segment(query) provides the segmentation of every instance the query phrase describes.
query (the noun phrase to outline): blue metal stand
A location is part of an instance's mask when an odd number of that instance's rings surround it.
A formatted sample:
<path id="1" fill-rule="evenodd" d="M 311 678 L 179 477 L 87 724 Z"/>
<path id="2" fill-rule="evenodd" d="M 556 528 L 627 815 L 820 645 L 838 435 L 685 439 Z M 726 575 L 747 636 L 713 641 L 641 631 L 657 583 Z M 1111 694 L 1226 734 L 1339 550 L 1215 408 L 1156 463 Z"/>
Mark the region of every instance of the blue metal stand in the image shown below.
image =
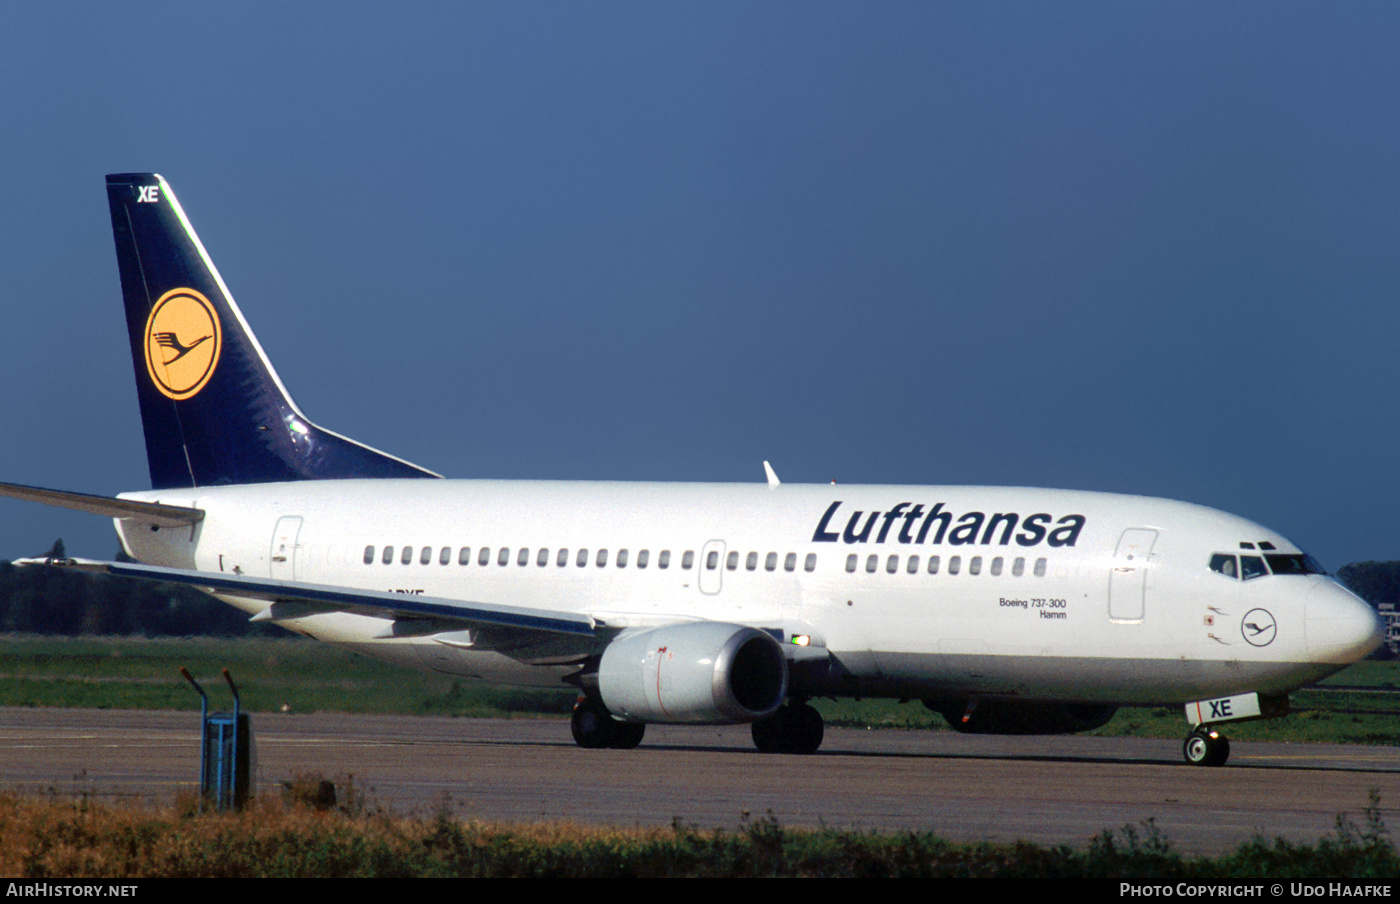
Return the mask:
<path id="1" fill-rule="evenodd" d="M 206 807 L 210 806 L 219 811 L 242 808 L 250 798 L 252 789 L 252 730 L 249 716 L 241 712 L 240 697 L 227 668 L 221 671 L 233 694 L 234 711 L 209 713 L 208 696 L 186 668 L 181 667 L 181 673 L 201 697 L 201 721 L 202 727 L 200 781 L 201 796 Z"/>

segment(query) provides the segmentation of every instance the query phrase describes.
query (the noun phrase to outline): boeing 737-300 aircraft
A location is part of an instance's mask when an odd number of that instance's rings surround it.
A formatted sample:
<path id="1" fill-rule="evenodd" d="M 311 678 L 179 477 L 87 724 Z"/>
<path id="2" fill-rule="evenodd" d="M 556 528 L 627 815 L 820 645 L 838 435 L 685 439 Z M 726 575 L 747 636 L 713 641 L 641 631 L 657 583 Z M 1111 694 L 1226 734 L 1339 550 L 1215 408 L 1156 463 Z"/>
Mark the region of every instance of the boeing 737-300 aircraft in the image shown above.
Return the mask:
<path id="1" fill-rule="evenodd" d="M 451 480 L 317 426 L 292 401 L 165 180 L 151 173 L 106 177 L 152 488 L 111 498 L 14 485 L 0 487 L 4 495 L 112 516 L 124 549 L 140 563 L 67 563 L 120 575 L 193 585 L 261 620 L 367 655 L 414 667 L 504 683 L 576 687 L 581 694 L 571 725 L 580 746 L 626 748 L 640 744 L 646 723 L 749 723 L 760 751 L 810 754 L 822 741 L 822 719 L 808 701 L 819 696 L 919 698 L 961 731 L 1028 734 L 1079 731 L 1105 724 L 1119 704 L 1182 704 L 1193 727 L 1183 746 L 1187 762 L 1219 766 L 1229 754 L 1221 723 L 1285 714 L 1289 694 L 1367 656 L 1382 640 L 1378 616 L 1286 538 L 1249 521 L 1201 506 L 1154 498 L 1032 488 L 784 485 L 768 467 L 766 483 L 728 484 Z"/>

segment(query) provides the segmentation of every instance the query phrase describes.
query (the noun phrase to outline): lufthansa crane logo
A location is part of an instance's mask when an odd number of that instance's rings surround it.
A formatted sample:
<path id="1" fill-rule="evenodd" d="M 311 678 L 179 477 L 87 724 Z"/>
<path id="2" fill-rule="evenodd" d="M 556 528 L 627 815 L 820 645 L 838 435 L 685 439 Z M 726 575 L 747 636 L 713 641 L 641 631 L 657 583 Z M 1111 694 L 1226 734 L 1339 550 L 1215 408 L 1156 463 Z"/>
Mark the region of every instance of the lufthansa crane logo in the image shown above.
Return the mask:
<path id="1" fill-rule="evenodd" d="M 219 319 L 212 304 L 200 293 L 190 288 L 178 288 L 165 293 L 152 308 L 145 330 L 145 356 L 149 377 L 162 394 L 174 400 L 187 400 L 200 392 L 214 373 L 221 352 L 221 331 Z"/>
<path id="2" fill-rule="evenodd" d="M 1267 646 L 1276 636 L 1276 622 L 1271 613 L 1261 608 L 1255 608 L 1246 613 L 1241 624 L 1241 631 L 1245 640 L 1253 646 Z"/>

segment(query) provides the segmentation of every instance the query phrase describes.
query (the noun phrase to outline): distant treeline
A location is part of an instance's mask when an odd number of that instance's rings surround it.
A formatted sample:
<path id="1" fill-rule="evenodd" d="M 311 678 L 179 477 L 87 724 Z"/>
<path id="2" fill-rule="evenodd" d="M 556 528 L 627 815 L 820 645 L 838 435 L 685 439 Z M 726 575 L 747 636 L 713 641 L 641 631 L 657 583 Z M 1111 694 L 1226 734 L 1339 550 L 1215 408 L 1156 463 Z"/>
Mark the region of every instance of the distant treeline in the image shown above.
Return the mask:
<path id="1" fill-rule="evenodd" d="M 1400 602 L 1400 561 L 1367 561 L 1347 564 L 1338 570 L 1337 576 L 1348 588 L 1374 606 L 1384 603 L 1396 604 Z"/>
<path id="2" fill-rule="evenodd" d="M 1347 564 L 1338 570 L 1337 577 L 1351 590 L 1374 607 L 1384 603 L 1393 604 L 1400 603 L 1400 561 L 1367 561 Z M 1387 660 L 1393 658 L 1393 652 L 1384 644 L 1369 658 Z"/>
<path id="3" fill-rule="evenodd" d="M 18 567 L 8 560 L 0 560 L 0 632 L 57 635 L 231 636 L 292 636 L 281 628 L 249 623 L 247 615 L 192 588 L 84 572 L 60 567 Z M 63 546 L 60 539 L 48 554 L 63 557 Z"/>
<path id="4" fill-rule="evenodd" d="M 58 567 L 16 567 L 9 561 L 0 560 L 0 632 L 67 635 L 224 636 L 289 636 L 286 632 L 272 626 L 249 624 L 247 615 L 192 588 L 82 572 Z M 1400 561 L 1350 563 L 1339 569 L 1336 576 L 1354 592 L 1372 604 L 1400 603 Z M 60 539 L 48 553 L 60 559 L 65 553 Z"/>

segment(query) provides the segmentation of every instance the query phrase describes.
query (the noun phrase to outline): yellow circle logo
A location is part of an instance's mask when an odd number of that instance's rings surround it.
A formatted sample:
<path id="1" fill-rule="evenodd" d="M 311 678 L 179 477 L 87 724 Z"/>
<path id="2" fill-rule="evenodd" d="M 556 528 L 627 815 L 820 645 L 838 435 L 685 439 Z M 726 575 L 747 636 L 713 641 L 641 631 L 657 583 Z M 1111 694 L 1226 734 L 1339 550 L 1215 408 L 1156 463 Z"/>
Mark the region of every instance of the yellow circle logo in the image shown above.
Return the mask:
<path id="1" fill-rule="evenodd" d="M 155 304 L 149 316 L 145 332 L 145 354 L 148 373 L 158 389 L 169 398 L 179 400 L 191 398 L 204 387 L 214 372 L 221 350 L 220 323 L 213 306 L 201 293 L 188 288 L 179 288 L 165 293 Z"/>

